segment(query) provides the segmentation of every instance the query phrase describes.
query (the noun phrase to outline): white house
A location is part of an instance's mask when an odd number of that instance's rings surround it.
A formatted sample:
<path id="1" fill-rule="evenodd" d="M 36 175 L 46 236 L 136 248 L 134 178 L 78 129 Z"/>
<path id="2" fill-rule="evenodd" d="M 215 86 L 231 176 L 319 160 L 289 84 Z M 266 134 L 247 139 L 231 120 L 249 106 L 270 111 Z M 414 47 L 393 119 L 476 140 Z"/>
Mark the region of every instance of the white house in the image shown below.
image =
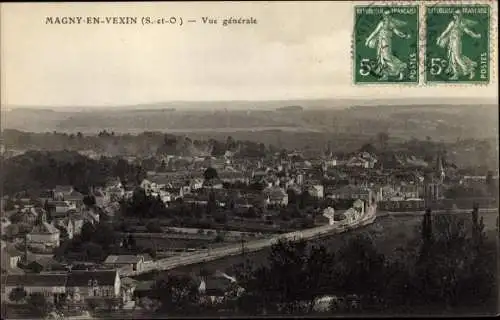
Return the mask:
<path id="1" fill-rule="evenodd" d="M 49 223 L 43 221 L 43 222 L 36 224 L 30 233 L 27 234 L 27 243 L 29 247 L 43 249 L 53 249 L 59 247 L 60 243 L 60 231 L 56 227 Z"/>
<path id="2" fill-rule="evenodd" d="M 323 185 L 311 185 L 307 190 L 310 195 L 315 198 L 320 199 L 324 198 L 324 189 Z"/>
<path id="3" fill-rule="evenodd" d="M 271 205 L 283 206 L 287 206 L 288 204 L 288 195 L 286 191 L 278 187 L 265 188 L 264 193 L 266 196 L 266 204 Z"/>
<path id="4" fill-rule="evenodd" d="M 334 216 L 335 210 L 331 207 L 327 207 L 323 212 L 323 214 L 321 214 L 329 220 L 329 225 L 334 225 L 335 221 L 334 220 Z"/>

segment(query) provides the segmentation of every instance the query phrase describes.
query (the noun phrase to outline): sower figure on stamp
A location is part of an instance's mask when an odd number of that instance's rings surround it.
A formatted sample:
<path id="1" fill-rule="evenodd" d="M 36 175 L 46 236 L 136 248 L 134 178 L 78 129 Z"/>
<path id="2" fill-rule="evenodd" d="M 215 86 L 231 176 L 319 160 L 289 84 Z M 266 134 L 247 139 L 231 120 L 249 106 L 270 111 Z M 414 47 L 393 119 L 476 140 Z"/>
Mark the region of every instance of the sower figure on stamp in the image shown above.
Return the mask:
<path id="1" fill-rule="evenodd" d="M 462 14 L 460 10 L 456 10 L 453 16 L 453 20 L 448 25 L 444 32 L 437 38 L 437 45 L 447 50 L 448 64 L 446 71 L 446 73 L 451 75 L 450 80 L 458 80 L 460 76 L 469 76 L 470 80 L 474 78 L 477 62 L 472 61 L 470 58 L 462 54 L 462 37 L 464 33 L 474 38 L 481 38 L 481 35 L 476 33 L 468 28 L 477 24 L 477 22 L 463 18 Z"/>
<path id="2" fill-rule="evenodd" d="M 396 28 L 406 25 L 406 22 L 398 20 L 392 17 L 389 10 L 385 10 L 382 21 L 380 21 L 376 28 L 366 40 L 365 45 L 369 47 L 377 50 L 377 60 L 376 67 L 374 71 L 377 74 L 381 76 L 380 80 L 383 81 L 387 80 L 389 76 L 398 76 L 401 81 L 403 78 L 403 73 L 407 67 L 407 65 L 395 56 L 392 54 L 392 37 L 393 33 L 402 38 L 410 39 L 410 35 L 402 32 Z"/>

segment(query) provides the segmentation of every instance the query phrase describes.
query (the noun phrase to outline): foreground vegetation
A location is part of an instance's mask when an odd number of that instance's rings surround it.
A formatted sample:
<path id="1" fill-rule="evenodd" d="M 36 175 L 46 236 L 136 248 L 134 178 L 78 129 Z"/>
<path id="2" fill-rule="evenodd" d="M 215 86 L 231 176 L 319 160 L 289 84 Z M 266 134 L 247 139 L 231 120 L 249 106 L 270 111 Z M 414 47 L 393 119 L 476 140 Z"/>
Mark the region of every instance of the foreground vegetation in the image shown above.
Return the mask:
<path id="1" fill-rule="evenodd" d="M 234 266 L 233 270 L 239 285 L 245 288 L 245 293 L 239 298 L 229 294 L 222 305 L 211 306 L 209 310 L 241 315 L 284 314 L 312 314 L 319 311 L 314 307 L 317 299 L 325 295 L 341 297 L 333 300 L 326 313 L 346 313 L 417 314 L 427 312 L 448 314 L 479 311 L 484 314 L 494 314 L 497 302 L 496 247 L 493 239 L 487 239 L 482 222 L 475 209 L 469 218 L 437 214 L 434 218 L 429 210 L 425 216 L 414 240 L 407 243 L 394 255 L 386 256 L 379 251 L 370 237 L 364 234 L 351 236 L 338 251 L 334 252 L 323 246 L 309 246 L 304 242 L 293 243 L 281 242 L 273 246 L 266 265 L 258 266 L 249 261 Z M 175 299 L 182 308 L 158 308 L 157 313 L 172 315 L 207 314 L 206 306 L 200 306 L 197 292 L 188 277 L 167 276 L 157 279 L 157 292 L 150 297 L 164 305 L 171 304 L 173 294 L 185 293 Z"/>

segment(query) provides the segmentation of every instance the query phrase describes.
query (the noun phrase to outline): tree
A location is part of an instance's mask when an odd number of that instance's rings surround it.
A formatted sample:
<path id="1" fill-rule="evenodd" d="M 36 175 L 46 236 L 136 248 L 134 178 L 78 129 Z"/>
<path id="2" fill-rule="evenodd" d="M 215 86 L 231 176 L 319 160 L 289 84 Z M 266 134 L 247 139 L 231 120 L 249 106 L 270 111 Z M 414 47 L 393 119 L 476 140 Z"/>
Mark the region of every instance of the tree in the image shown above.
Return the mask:
<path id="1" fill-rule="evenodd" d="M 329 285 L 332 281 L 331 274 L 334 256 L 327 251 L 323 246 L 309 248 L 305 241 L 295 242 L 280 241 L 272 246 L 267 265 L 255 269 L 250 265 L 242 265 L 236 273 L 246 291 L 239 306 L 253 314 L 257 309 L 261 312 L 277 312 L 291 314 L 312 312 L 315 299 L 329 290 Z"/>
<path id="2" fill-rule="evenodd" d="M 23 217 L 23 214 L 20 210 L 14 213 L 10 216 L 10 220 L 12 224 L 16 224 L 21 222 Z"/>
<path id="3" fill-rule="evenodd" d="M 415 285 L 414 292 L 420 292 L 416 298 L 419 303 L 437 306 L 448 309 L 461 305 L 466 306 L 481 304 L 491 299 L 494 290 L 495 276 L 495 260 L 491 255 L 496 249 L 487 247 L 481 221 L 477 221 L 477 208 L 474 208 L 471 221 L 452 215 L 438 215 L 433 220 L 433 242 L 426 245 L 426 241 L 422 241 L 419 258 L 411 282 Z M 424 251 L 423 246 L 427 246 Z"/>
<path id="4" fill-rule="evenodd" d="M 87 242 L 91 240 L 93 235 L 94 235 L 95 229 L 94 225 L 91 222 L 87 221 L 82 225 L 82 228 L 80 236 L 82 242 Z"/>
<path id="5" fill-rule="evenodd" d="M 297 195 L 295 191 L 296 190 L 291 189 L 287 189 L 288 201 L 288 205 L 296 205 L 297 201 Z"/>
<path id="6" fill-rule="evenodd" d="M 342 246 L 337 254 L 335 273 L 336 275 L 338 288 L 344 293 L 354 293 L 365 296 L 369 298 L 375 295 L 379 296 L 382 292 L 384 288 L 384 274 L 385 256 L 378 252 L 371 238 L 365 234 L 359 234 L 347 239 L 347 242 Z"/>
<path id="7" fill-rule="evenodd" d="M 163 314 L 168 313 L 166 314 L 182 315 L 191 314 L 197 310 L 197 304 L 200 298 L 198 289 L 199 287 L 197 283 L 190 277 L 186 275 L 176 276 L 170 275 L 156 281 L 152 289 L 154 297 L 160 300 L 162 304 L 159 312 Z"/>
<path id="8" fill-rule="evenodd" d="M 88 299 L 86 300 L 87 304 L 87 306 L 93 313 L 99 306 L 99 302 L 98 304 L 97 300 L 93 299 Z"/>
<path id="9" fill-rule="evenodd" d="M 103 223 L 99 223 L 96 227 L 92 239 L 94 241 L 105 249 L 107 250 L 108 249 L 116 243 L 116 235 L 112 227 L 107 224 Z"/>
<path id="10" fill-rule="evenodd" d="M 361 152 L 367 152 L 371 154 L 375 153 L 376 152 L 376 148 L 370 143 L 366 143 L 358 150 Z"/>
<path id="11" fill-rule="evenodd" d="M 129 234 L 128 239 L 127 237 L 128 241 L 128 245 L 132 248 L 135 248 L 136 246 L 136 240 L 134 236 L 132 235 L 134 234 Z"/>
<path id="12" fill-rule="evenodd" d="M 212 167 L 210 167 L 206 169 L 204 173 L 204 179 L 210 181 L 210 180 L 218 178 L 218 173 L 216 169 Z"/>
<path id="13" fill-rule="evenodd" d="M 87 242 L 83 244 L 82 243 L 81 252 L 82 252 L 84 256 L 82 258 L 87 261 L 100 261 L 104 258 L 106 254 L 103 249 L 102 246 L 96 243 L 92 242 Z"/>
<path id="14" fill-rule="evenodd" d="M 87 195 L 83 197 L 83 202 L 86 206 L 91 207 L 95 205 L 96 204 L 96 200 L 95 196 L 91 195 Z"/>
<path id="15" fill-rule="evenodd" d="M 218 234 L 217 232 L 216 238 L 215 236 L 214 242 L 219 243 L 219 242 L 223 242 L 225 241 L 225 237 L 224 234 L 219 232 Z"/>
<path id="16" fill-rule="evenodd" d="M 420 254 L 421 258 L 425 259 L 428 252 L 429 251 L 433 241 L 432 221 L 431 216 L 431 209 L 427 208 L 425 212 L 424 217 L 422 221 L 421 233 L 422 239 L 422 250 Z"/>
<path id="17" fill-rule="evenodd" d="M 377 138 L 379 145 L 382 150 L 384 150 L 387 148 L 387 144 L 389 140 L 389 136 L 387 132 L 381 132 L 377 134 Z"/>
<path id="18" fill-rule="evenodd" d="M 310 201 L 311 196 L 307 190 L 306 190 L 301 194 L 299 202 L 299 209 L 303 209 L 307 207 L 307 206 Z"/>
<path id="19" fill-rule="evenodd" d="M 149 222 L 146 226 L 147 231 L 153 233 L 159 233 L 163 232 L 161 226 L 156 223 L 152 222 Z"/>
<path id="20" fill-rule="evenodd" d="M 5 234 L 8 238 L 12 239 L 16 237 L 19 233 L 19 226 L 16 224 L 11 224 L 7 226 L 5 230 Z"/>
<path id="21" fill-rule="evenodd" d="M 17 303 L 20 302 L 26 298 L 27 294 L 27 293 L 23 287 L 15 287 L 9 294 L 9 299 Z"/>
<path id="22" fill-rule="evenodd" d="M 32 311 L 34 313 L 39 317 L 42 318 L 46 316 L 49 313 L 50 309 L 50 305 L 43 294 L 38 292 L 33 292 L 35 293 L 30 294 L 27 302 L 28 306 Z"/>

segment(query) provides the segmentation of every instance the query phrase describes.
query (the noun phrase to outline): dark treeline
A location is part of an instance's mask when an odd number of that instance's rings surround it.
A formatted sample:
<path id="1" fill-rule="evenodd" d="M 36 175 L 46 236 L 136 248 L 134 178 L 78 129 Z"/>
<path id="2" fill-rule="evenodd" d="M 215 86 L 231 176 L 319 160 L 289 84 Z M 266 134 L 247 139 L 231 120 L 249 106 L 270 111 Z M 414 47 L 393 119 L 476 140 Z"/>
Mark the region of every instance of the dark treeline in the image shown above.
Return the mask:
<path id="1" fill-rule="evenodd" d="M 111 131 L 104 130 L 92 135 L 79 132 L 70 134 L 58 132 L 46 133 L 36 133 L 13 130 L 5 130 L 3 134 L 5 147 L 9 149 L 59 150 L 66 150 L 79 151 L 90 150 L 100 153 L 106 153 L 113 156 L 126 155 L 146 157 L 157 154 L 182 155 L 186 156 L 193 155 L 204 155 L 221 156 L 228 150 L 238 150 L 238 155 L 245 157 L 264 156 L 266 151 L 275 150 L 274 146 L 267 148 L 264 144 L 250 141 L 236 140 L 229 136 L 225 141 L 212 139 L 206 140 L 197 140 L 187 137 L 157 132 L 144 132 L 137 135 L 127 134 L 116 134 Z"/>
<path id="2" fill-rule="evenodd" d="M 119 177 L 122 181 L 136 183 L 141 181 L 146 176 L 144 171 L 140 166 L 129 164 L 126 160 L 115 158 L 102 158 L 98 160 L 90 159 L 75 152 L 67 151 L 55 151 L 51 152 L 37 151 L 29 151 L 24 154 L 11 158 L 5 160 L 3 164 L 4 173 L 2 177 L 2 181 L 5 194 L 12 195 L 22 192 L 26 192 L 31 196 L 37 196 L 38 192 L 47 189 L 51 189 L 58 185 L 72 185 L 78 190 L 84 193 L 88 192 L 90 187 L 94 187 L 103 186 L 107 180 L 113 177 Z"/>

